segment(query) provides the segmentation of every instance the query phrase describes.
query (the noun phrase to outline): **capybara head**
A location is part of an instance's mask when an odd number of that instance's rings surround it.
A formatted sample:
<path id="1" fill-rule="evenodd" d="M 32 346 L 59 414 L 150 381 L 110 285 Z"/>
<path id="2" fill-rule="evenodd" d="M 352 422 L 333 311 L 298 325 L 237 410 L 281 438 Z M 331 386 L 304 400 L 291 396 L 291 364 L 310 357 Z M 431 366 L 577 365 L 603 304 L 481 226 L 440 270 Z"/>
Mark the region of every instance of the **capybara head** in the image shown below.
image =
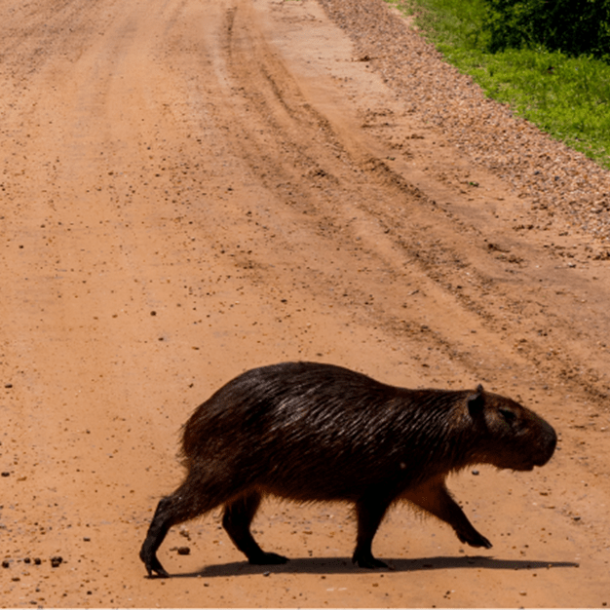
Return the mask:
<path id="1" fill-rule="evenodd" d="M 552 426 L 532 411 L 510 399 L 496 394 L 485 392 L 480 384 L 474 393 L 468 396 L 467 401 L 468 414 L 472 419 L 473 426 L 481 436 L 480 457 L 481 462 L 489 463 L 499 468 L 507 468 L 515 470 L 532 470 L 534 466 L 541 466 L 547 463 L 553 455 L 557 441 L 557 436 Z"/>

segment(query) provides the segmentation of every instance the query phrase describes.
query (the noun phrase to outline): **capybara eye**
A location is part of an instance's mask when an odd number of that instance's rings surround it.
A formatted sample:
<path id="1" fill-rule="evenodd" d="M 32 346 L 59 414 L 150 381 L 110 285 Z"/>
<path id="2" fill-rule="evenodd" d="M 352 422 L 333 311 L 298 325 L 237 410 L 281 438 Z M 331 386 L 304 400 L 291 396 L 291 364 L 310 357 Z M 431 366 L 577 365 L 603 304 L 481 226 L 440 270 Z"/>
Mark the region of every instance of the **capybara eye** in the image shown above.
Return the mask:
<path id="1" fill-rule="evenodd" d="M 512 410 L 504 409 L 499 409 L 500 413 L 504 419 L 507 423 L 511 423 L 516 419 L 516 415 Z"/>

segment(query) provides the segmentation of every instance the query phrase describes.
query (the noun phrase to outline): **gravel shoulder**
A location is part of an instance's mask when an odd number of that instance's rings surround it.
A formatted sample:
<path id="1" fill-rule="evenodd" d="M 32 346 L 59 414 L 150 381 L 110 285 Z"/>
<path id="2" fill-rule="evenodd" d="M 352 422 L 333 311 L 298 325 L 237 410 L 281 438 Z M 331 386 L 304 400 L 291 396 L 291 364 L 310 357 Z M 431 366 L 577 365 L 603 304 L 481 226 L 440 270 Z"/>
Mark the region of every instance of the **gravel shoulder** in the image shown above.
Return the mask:
<path id="1" fill-rule="evenodd" d="M 607 257 L 609 236 L 610 182 L 609 172 L 581 154 L 548 137 L 532 124 L 511 114 L 509 107 L 486 98 L 470 77 L 443 62 L 441 54 L 405 25 L 406 19 L 396 10 L 389 10 L 383 1 L 353 0 L 320 0 L 332 20 L 353 40 L 360 57 L 367 57 L 386 85 L 400 96 L 409 112 L 420 121 L 440 129 L 458 151 L 468 156 L 472 162 L 489 170 L 509 184 L 521 198 L 527 198 L 539 227 L 552 226 L 559 231 L 582 232 L 590 238 L 596 255 Z"/>

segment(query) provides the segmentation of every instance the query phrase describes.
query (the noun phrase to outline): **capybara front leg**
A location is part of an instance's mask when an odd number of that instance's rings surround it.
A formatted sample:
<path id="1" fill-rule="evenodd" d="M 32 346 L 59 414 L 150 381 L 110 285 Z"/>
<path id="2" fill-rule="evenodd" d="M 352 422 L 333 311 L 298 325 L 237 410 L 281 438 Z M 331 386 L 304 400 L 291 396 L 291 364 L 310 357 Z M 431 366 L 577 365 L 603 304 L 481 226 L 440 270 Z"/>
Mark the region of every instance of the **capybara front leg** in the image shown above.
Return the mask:
<path id="1" fill-rule="evenodd" d="M 453 499 L 444 484 L 444 478 L 427 482 L 408 492 L 404 497 L 411 502 L 440 519 L 451 525 L 460 541 L 474 547 L 492 548 L 492 544 L 474 528 L 460 507 Z"/>
<path id="2" fill-rule="evenodd" d="M 226 504 L 222 524 L 236 547 L 244 553 L 251 564 L 257 565 L 280 564 L 286 563 L 289 559 L 275 553 L 264 552 L 257 543 L 251 534 L 250 526 L 261 500 L 260 495 L 255 491 Z"/>
<path id="3" fill-rule="evenodd" d="M 389 567 L 386 563 L 375 558 L 372 553 L 372 542 L 376 532 L 387 509 L 388 504 L 375 498 L 370 498 L 366 497 L 357 502 L 356 507 L 358 524 L 357 543 L 352 559 L 359 567 L 371 569 Z"/>

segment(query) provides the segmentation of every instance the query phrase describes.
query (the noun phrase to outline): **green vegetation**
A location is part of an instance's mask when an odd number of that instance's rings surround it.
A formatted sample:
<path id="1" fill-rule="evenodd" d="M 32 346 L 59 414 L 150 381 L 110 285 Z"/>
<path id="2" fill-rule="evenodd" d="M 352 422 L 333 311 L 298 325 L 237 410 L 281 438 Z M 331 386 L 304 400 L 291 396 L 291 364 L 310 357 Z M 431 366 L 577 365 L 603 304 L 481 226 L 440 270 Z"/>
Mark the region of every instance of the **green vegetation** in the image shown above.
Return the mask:
<path id="1" fill-rule="evenodd" d="M 567 51 L 549 49 L 529 40 L 522 39 L 512 48 L 500 45 L 491 23 L 498 24 L 497 15 L 489 7 L 509 4 L 512 0 L 401 0 L 400 7 L 410 14 L 415 14 L 417 25 L 451 63 L 463 72 L 470 74 L 489 96 L 504 103 L 509 103 L 516 114 L 528 119 L 553 136 L 610 168 L 610 65 L 602 59 L 587 55 L 569 56 Z M 580 6 L 597 3 L 608 7 L 607 0 L 580 0 Z M 600 30 L 602 39 L 610 26 L 607 21 Z"/>
<path id="2" fill-rule="evenodd" d="M 482 26 L 491 34 L 490 51 L 496 51 L 511 48 L 533 48 L 542 46 L 548 50 L 562 51 L 570 56 L 590 55 L 610 63 L 610 0 L 486 0 L 487 12 Z"/>

